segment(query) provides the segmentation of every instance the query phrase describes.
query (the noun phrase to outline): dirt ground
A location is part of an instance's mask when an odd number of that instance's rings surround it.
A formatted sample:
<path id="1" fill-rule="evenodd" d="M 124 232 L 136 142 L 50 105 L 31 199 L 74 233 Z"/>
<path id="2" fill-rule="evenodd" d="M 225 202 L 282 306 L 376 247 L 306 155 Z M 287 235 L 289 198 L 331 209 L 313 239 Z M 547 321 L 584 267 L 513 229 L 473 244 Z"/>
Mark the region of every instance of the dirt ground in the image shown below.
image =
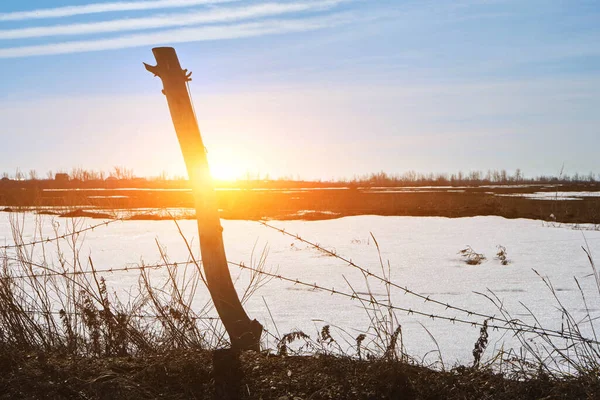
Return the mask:
<path id="1" fill-rule="evenodd" d="M 579 192 L 600 191 L 600 183 L 581 183 L 551 187 L 543 185 L 529 186 L 507 186 L 403 188 L 345 188 L 221 190 L 217 192 L 221 217 L 227 219 L 295 219 L 316 220 L 358 215 L 467 217 L 482 215 L 494 215 L 509 218 L 526 218 L 569 223 L 585 223 L 600 224 L 600 196 L 581 197 L 576 200 L 530 199 L 519 195 L 537 192 Z M 193 197 L 189 190 L 173 190 L 122 188 L 116 189 L 76 188 L 54 191 L 32 186 L 19 187 L 17 183 L 0 185 L 0 211 L 15 211 L 23 207 L 38 208 L 51 213 L 47 206 L 70 211 L 66 216 L 78 216 L 71 213 L 79 207 L 93 213 L 84 215 L 106 219 L 108 210 L 131 210 L 142 209 L 193 208 Z M 134 219 L 157 219 L 155 215 L 139 215 Z M 184 216 L 194 219 L 193 211 Z"/>
<path id="2" fill-rule="evenodd" d="M 367 361 L 329 356 L 278 356 L 248 352 L 237 355 L 227 350 L 207 351 L 174 351 L 168 354 L 114 358 L 79 358 L 39 353 L 15 353 L 5 350 L 0 352 L 0 398 L 5 399 L 276 399 L 281 400 L 338 399 L 600 399 L 600 386 L 598 378 L 564 379 L 558 380 L 542 376 L 524 381 L 513 380 L 481 370 L 474 370 L 464 367 L 445 372 L 439 372 L 423 367 L 388 361 L 374 360 Z"/>

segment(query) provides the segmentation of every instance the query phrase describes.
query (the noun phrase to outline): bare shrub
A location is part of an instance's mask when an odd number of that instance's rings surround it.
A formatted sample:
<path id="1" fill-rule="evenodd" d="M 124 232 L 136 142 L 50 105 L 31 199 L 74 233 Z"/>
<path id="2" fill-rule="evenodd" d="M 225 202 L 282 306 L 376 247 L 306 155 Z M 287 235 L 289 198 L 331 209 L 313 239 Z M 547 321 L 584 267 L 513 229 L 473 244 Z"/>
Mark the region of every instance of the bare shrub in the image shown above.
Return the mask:
<path id="1" fill-rule="evenodd" d="M 499 245 L 497 247 L 498 250 L 496 254 L 496 259 L 499 260 L 502 265 L 507 265 L 511 262 L 510 261 L 507 256 L 507 251 L 505 246 Z"/>
<path id="2" fill-rule="evenodd" d="M 479 253 L 473 250 L 473 248 L 469 245 L 468 245 L 463 249 L 458 252 L 464 259 L 467 265 L 478 265 L 482 263 L 482 262 L 486 260 L 486 257 L 481 253 Z"/>

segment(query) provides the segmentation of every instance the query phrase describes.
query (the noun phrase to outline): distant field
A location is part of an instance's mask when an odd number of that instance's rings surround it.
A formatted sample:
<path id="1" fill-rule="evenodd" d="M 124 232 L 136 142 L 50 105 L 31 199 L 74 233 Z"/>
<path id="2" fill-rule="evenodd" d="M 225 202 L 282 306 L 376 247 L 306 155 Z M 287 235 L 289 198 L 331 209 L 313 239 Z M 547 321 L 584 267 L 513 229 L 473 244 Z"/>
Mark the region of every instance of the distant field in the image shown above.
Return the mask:
<path id="1" fill-rule="evenodd" d="M 219 205 L 222 217 L 228 219 L 258 219 L 265 218 L 288 219 L 326 219 L 356 215 L 429 216 L 462 217 L 484 215 L 495 215 L 510 218 L 524 218 L 550 220 L 574 223 L 600 223 L 600 183 L 578 183 L 549 185 L 545 184 L 461 186 L 329 186 L 262 187 L 242 188 L 230 187 L 217 189 Z M 99 212 L 148 209 L 166 209 L 191 210 L 178 215 L 185 217 L 193 217 L 193 199 L 191 190 L 183 187 L 158 188 L 138 187 L 49 187 L 30 185 L 0 184 L 0 210 L 25 207 L 57 211 L 71 211 L 76 208 Z"/>

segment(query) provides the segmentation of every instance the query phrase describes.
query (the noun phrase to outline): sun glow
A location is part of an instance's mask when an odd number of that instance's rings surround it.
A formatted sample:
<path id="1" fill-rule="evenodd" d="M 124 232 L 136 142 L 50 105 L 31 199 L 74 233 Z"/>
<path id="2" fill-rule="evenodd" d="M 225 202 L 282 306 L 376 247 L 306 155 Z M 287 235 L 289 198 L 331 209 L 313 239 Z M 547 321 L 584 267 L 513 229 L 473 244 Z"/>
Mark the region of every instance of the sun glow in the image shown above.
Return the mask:
<path id="1" fill-rule="evenodd" d="M 213 162 L 210 166 L 210 171 L 211 175 L 214 180 L 227 181 L 234 181 L 240 177 L 241 173 L 235 165 L 224 163 Z"/>

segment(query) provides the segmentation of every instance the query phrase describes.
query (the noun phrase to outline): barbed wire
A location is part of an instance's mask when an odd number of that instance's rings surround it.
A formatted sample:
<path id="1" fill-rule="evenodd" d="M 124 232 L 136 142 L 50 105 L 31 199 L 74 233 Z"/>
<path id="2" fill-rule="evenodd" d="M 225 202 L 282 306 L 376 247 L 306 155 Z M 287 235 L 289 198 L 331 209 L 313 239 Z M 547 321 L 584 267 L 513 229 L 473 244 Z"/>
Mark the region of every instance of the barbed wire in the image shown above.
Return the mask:
<path id="1" fill-rule="evenodd" d="M 500 317 L 470 310 L 463 307 L 452 305 L 447 302 L 443 302 L 433 298 L 428 295 L 424 295 L 397 284 L 384 277 L 371 272 L 367 269 L 358 265 L 351 260 L 340 255 L 318 244 L 303 238 L 299 235 L 290 233 L 284 229 L 273 226 L 264 221 L 258 221 L 261 225 L 279 232 L 290 237 L 346 263 L 350 266 L 359 270 L 367 277 L 372 277 L 387 285 L 401 290 L 406 294 L 414 296 L 423 300 L 443 307 L 447 310 L 449 309 L 463 313 L 469 316 L 476 316 L 491 321 L 495 321 L 520 327 L 519 329 L 509 328 L 512 330 L 534 331 L 536 332 L 541 330 L 555 334 L 560 337 L 564 337 L 560 331 L 546 329 L 532 325 L 526 324 L 517 320 L 510 320 Z M 434 316 L 440 319 L 446 319 L 452 322 L 471 323 L 469 321 L 439 316 Z M 396 309 L 403 311 L 410 311 L 409 313 L 417 314 L 427 316 L 432 316 L 429 314 L 401 308 Z M 600 343 L 590 339 L 585 339 L 584 341 L 592 343 L 600 344 Z M 481 322 L 474 326 L 484 326 Z M 487 327 L 493 327 L 489 323 Z"/>
<path id="2" fill-rule="evenodd" d="M 62 310 L 58 311 L 39 310 L 31 309 L 28 310 L 20 309 L 19 312 L 23 312 L 27 314 L 38 315 L 54 315 L 61 316 L 65 315 L 72 316 L 81 316 L 84 312 L 74 312 Z M 126 313 L 125 316 L 129 318 L 148 319 L 159 319 L 166 317 L 163 315 Z M 201 316 L 187 315 L 184 317 L 191 320 L 220 320 L 220 317 Z M 117 316 L 121 313 L 117 310 L 110 310 L 111 316 Z M 104 310 L 96 310 L 100 312 L 104 312 Z M 169 312 L 165 313 L 169 315 Z M 185 313 L 179 313 L 183 315 Z"/>
<path id="3" fill-rule="evenodd" d="M 523 324 L 515 320 L 505 320 L 498 318 L 494 319 L 499 322 L 504 322 L 510 325 L 517 325 L 518 327 L 513 326 L 486 324 L 481 322 L 462 319 L 455 317 L 442 316 L 442 315 L 424 312 L 416 309 L 400 307 L 378 301 L 372 295 L 367 299 L 354 292 L 352 293 L 343 292 L 334 288 L 327 288 L 316 283 L 309 283 L 296 279 L 286 277 L 279 274 L 275 274 L 251 267 L 247 266 L 242 263 L 228 262 L 229 264 L 277 279 L 331 294 L 361 301 L 373 305 L 398 311 L 406 312 L 409 315 L 417 315 L 426 317 L 434 320 L 438 319 L 454 323 L 467 324 L 473 327 L 486 327 L 490 329 L 511 331 L 517 333 L 534 333 L 541 336 L 561 338 L 566 339 L 577 340 L 593 344 L 600 344 L 600 341 L 586 338 L 581 336 L 535 326 Z"/>
<path id="4" fill-rule="evenodd" d="M 532 333 L 542 336 L 559 338 L 585 342 L 593 344 L 600 344 L 600 342 L 577 335 L 570 334 L 563 331 L 559 331 L 522 323 L 517 320 L 508 320 L 496 317 L 495 321 L 505 323 L 506 325 L 485 324 L 481 322 L 436 314 L 423 311 L 416 309 L 397 306 L 379 301 L 372 296 L 365 298 L 354 292 L 350 293 L 333 288 L 328 288 L 316 283 L 310 283 L 248 266 L 242 263 L 228 261 L 228 264 L 263 275 L 276 279 L 334 295 L 360 301 L 367 304 L 407 313 L 409 315 L 416 315 L 439 320 L 467 325 L 474 327 L 481 327 L 486 326 L 491 329 L 510 331 L 517 333 Z M 26 260 L 10 259 L 14 261 L 24 262 L 29 265 L 45 269 L 51 272 L 36 274 L 28 274 L 13 276 L 5 276 L 0 279 L 13 279 L 44 278 L 60 276 L 71 276 L 106 273 L 153 270 L 165 267 L 175 267 L 195 264 L 194 260 L 190 261 L 167 263 L 159 263 L 151 265 L 131 266 L 119 268 L 99 269 L 76 271 L 55 271 L 46 266 Z M 156 316 L 131 314 L 138 318 L 164 318 L 164 316 Z M 215 317 L 197 317 L 187 316 L 191 319 L 219 319 Z M 60 315 L 60 311 L 52 312 L 45 312 Z M 475 316 L 472 312 L 470 315 Z"/>
<path id="5" fill-rule="evenodd" d="M 35 274 L 28 274 L 1 276 L 0 280 L 6 280 L 17 279 L 21 280 L 28 279 L 35 279 L 55 277 L 65 277 L 83 275 L 93 275 L 107 273 L 153 270 L 157 270 L 166 267 L 177 267 L 181 265 L 192 265 L 196 263 L 192 261 L 165 263 L 158 263 L 150 265 L 145 265 L 129 266 L 117 268 L 99 269 L 93 268 L 89 270 L 71 271 L 56 271 L 49 267 L 28 260 L 6 257 L 7 260 L 19 262 L 48 271 L 43 273 Z M 20 310 L 27 313 L 47 315 L 80 315 L 83 313 L 76 313 L 64 311 L 26 310 Z M 135 314 L 127 313 L 127 317 L 155 319 L 165 318 L 165 315 Z M 220 320 L 216 317 L 186 315 L 186 318 L 193 320 Z"/>
<path id="6" fill-rule="evenodd" d="M 17 243 L 10 245 L 6 245 L 0 246 L 0 250 L 18 249 L 36 245 L 50 243 L 76 236 L 89 231 L 93 231 L 97 228 L 104 227 L 114 223 L 126 221 L 131 219 L 132 215 L 129 216 L 117 217 L 104 222 L 88 226 L 88 227 L 73 231 L 60 235 L 58 235 L 44 239 L 39 239 L 24 243 Z M 154 210 L 149 211 L 133 215 L 133 216 L 137 217 L 151 215 L 156 211 Z M 66 218 L 81 218 L 76 216 L 72 217 L 67 216 Z"/>
<path id="7" fill-rule="evenodd" d="M 184 263 L 164 263 L 148 265 L 141 265 L 102 269 L 96 269 L 73 271 L 57 271 L 45 265 L 33 262 L 28 260 L 11 257 L 5 257 L 6 260 L 25 264 L 45 270 L 50 272 L 34 274 L 9 275 L 0 277 L 0 280 L 14 279 L 43 278 L 47 278 L 61 276 L 65 277 L 68 276 L 87 275 L 92 274 L 106 273 L 125 272 L 137 270 L 143 271 L 144 270 L 158 269 L 170 266 L 176 267 Z M 191 264 L 194 262 L 188 262 Z"/>
<path id="8" fill-rule="evenodd" d="M 107 226 L 110 224 L 128 219 L 128 217 L 122 217 L 120 218 L 113 219 L 98 224 L 92 225 L 82 229 L 59 235 L 53 237 L 49 237 L 45 239 L 38 239 L 30 242 L 24 243 L 17 243 L 10 245 L 6 245 L 0 246 L 0 250 L 16 249 L 42 244 L 50 243 L 54 242 L 71 237 L 76 236 L 89 231 L 93 231 L 95 229 L 100 227 Z"/>

